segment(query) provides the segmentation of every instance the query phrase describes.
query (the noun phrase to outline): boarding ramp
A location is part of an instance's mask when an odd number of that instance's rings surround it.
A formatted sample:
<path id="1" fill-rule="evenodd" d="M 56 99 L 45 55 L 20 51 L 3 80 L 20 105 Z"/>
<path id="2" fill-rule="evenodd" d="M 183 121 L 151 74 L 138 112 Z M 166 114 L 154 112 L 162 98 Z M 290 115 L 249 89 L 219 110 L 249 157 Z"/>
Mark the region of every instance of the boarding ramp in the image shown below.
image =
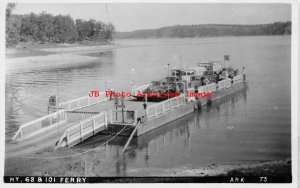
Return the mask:
<path id="1" fill-rule="evenodd" d="M 58 104 L 58 111 L 44 116 L 35 120 L 31 121 L 20 126 L 18 130 L 15 134 L 12 139 L 13 142 L 16 142 L 36 136 L 40 134 L 51 130 L 59 126 L 61 127 L 70 126 L 75 123 L 84 119 L 86 119 L 96 114 L 101 113 L 96 111 L 86 113 L 84 112 L 80 112 L 76 113 L 75 110 L 81 109 L 101 103 L 108 101 L 109 99 L 105 94 L 105 92 L 101 92 L 98 97 L 91 97 L 87 96 L 72 100 Z"/>
<path id="2" fill-rule="evenodd" d="M 67 120 L 66 111 L 64 110 L 60 110 L 56 112 L 55 112 L 37 119 L 30 122 L 24 124 L 19 127 L 18 131 L 17 131 L 12 139 L 14 141 L 16 141 L 26 139 L 34 136 L 38 134 L 48 130 L 54 127 L 58 126 L 59 123 L 62 124 L 66 122 Z"/>
<path id="3" fill-rule="evenodd" d="M 64 133 L 60 139 L 57 144 L 57 147 L 62 147 L 66 146 L 71 147 L 79 143 L 103 130 L 107 128 L 108 125 L 107 120 L 107 116 L 106 112 L 102 112 L 98 114 L 97 114 L 74 125 L 67 129 Z"/>

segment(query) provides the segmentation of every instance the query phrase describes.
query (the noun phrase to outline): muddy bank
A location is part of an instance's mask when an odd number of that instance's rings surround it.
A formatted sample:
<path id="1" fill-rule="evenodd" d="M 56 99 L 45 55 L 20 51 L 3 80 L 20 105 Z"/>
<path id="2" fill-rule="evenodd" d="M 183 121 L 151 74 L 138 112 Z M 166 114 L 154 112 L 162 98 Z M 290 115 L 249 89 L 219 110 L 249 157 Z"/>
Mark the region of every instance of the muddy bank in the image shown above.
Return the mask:
<path id="1" fill-rule="evenodd" d="M 291 175 L 291 160 L 282 160 L 280 161 L 255 162 L 238 163 L 226 164 L 212 164 L 208 166 L 202 168 L 196 169 L 176 169 L 172 170 L 168 173 L 164 174 L 171 176 L 203 176 L 201 177 L 208 176 L 286 176 Z"/>
<path id="2" fill-rule="evenodd" d="M 123 158 L 121 154 L 113 160 L 109 159 L 108 163 L 105 148 L 104 146 L 96 149 L 88 150 L 84 150 L 76 148 L 71 149 L 65 148 L 61 148 L 56 150 L 52 147 L 38 151 L 31 155 L 7 157 L 5 164 L 5 175 L 10 176 L 28 176 L 32 175 L 45 176 L 85 176 L 89 177 L 110 176 L 107 172 L 115 168 L 116 163 L 120 163 Z M 212 164 L 198 168 L 193 169 L 184 167 L 171 169 L 152 168 L 134 169 L 128 170 L 127 176 L 134 177 L 198 177 L 235 176 L 272 176 L 291 177 L 291 160 L 278 160 L 276 161 L 268 161 L 240 162 L 224 164 Z"/>

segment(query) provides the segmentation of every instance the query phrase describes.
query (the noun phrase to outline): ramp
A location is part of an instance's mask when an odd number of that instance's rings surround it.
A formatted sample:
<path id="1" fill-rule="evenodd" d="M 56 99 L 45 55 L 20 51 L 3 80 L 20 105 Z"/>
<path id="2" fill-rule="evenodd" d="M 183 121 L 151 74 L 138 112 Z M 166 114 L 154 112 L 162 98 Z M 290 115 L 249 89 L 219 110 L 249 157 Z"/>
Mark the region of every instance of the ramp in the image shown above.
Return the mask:
<path id="1" fill-rule="evenodd" d="M 62 147 L 66 146 L 71 147 L 79 143 L 103 130 L 107 128 L 107 115 L 105 111 L 104 111 L 80 122 L 79 123 L 72 126 L 66 130 L 62 136 L 57 144 L 57 147 Z"/>

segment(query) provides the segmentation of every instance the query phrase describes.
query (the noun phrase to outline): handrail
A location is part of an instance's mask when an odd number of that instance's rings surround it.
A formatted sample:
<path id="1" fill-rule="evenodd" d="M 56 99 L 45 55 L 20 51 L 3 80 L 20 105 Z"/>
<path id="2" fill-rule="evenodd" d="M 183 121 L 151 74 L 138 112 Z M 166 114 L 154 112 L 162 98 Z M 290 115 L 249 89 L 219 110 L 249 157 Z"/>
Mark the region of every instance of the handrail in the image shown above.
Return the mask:
<path id="1" fill-rule="evenodd" d="M 238 75 L 234 77 L 233 77 L 232 81 L 233 79 L 233 83 L 234 85 L 239 83 L 243 82 L 243 75 Z"/>
<path id="2" fill-rule="evenodd" d="M 91 98 L 90 96 L 86 96 L 75 99 L 74 99 L 64 102 L 58 104 L 58 105 L 61 109 L 63 105 L 68 105 L 67 110 L 75 110 L 91 105 L 98 103 L 103 102 L 108 100 L 108 97 L 106 97 L 106 93 L 105 92 L 101 92 L 98 97 L 95 97 Z M 79 102 L 83 100 L 86 100 L 87 104 L 88 105 L 84 105 L 80 106 Z M 101 98 L 101 97 L 105 99 L 92 103 L 91 101 L 94 100 Z M 75 102 L 77 102 L 75 108 L 71 108 L 70 105 Z"/>
<path id="3" fill-rule="evenodd" d="M 169 99 L 152 105 L 148 106 L 146 110 L 147 116 L 148 119 L 154 117 L 158 116 L 159 114 L 163 114 L 168 111 L 172 109 L 176 108 L 184 104 L 185 98 L 185 94 L 182 94 L 182 95 L 175 97 Z M 166 108 L 167 106 L 170 108 Z M 167 105 L 171 105 L 169 106 Z M 161 109 L 158 109 L 159 108 Z"/>
<path id="4" fill-rule="evenodd" d="M 83 97 L 74 99 L 64 102 L 59 103 L 59 105 L 71 103 L 77 101 L 84 99 L 90 98 L 88 97 L 90 96 L 85 96 Z"/>
<path id="5" fill-rule="evenodd" d="M 60 114 L 64 114 L 64 119 L 66 118 L 64 112 L 65 114 L 65 110 L 64 109 L 47 115 L 34 120 L 21 125 L 18 130 L 15 134 L 13 138 L 12 139 L 14 142 L 16 138 L 20 133 L 21 138 L 23 137 L 22 130 L 27 127 L 38 123 L 42 122 L 42 121 L 52 117 L 56 116 Z M 51 126 L 51 125 L 52 124 L 48 125 Z"/>
<path id="6" fill-rule="evenodd" d="M 83 140 L 83 136 L 92 132 L 93 132 L 93 135 L 96 134 L 96 129 L 100 128 L 97 126 L 102 125 L 104 125 L 107 129 L 107 113 L 104 111 L 100 113 L 82 121 L 72 126 L 65 130 L 64 134 L 62 135 L 57 144 L 57 147 L 59 147 L 62 143 L 65 138 L 67 138 L 67 145 L 70 146 L 70 143 L 73 141 L 80 138 L 82 142 Z M 70 132 L 75 129 L 79 128 L 80 126 L 80 133 L 78 138 L 77 137 L 70 142 L 69 137 L 70 139 Z M 90 122 L 91 120 L 92 122 L 92 126 L 89 132 L 83 134 L 83 128 L 82 126 L 86 123 Z M 99 118 L 99 117 L 103 116 L 103 120 L 104 119 L 99 125 L 97 124 L 96 125 L 95 119 Z"/>
<path id="7" fill-rule="evenodd" d="M 72 126 L 65 131 L 66 132 L 68 132 L 73 129 L 77 128 L 83 124 L 88 122 L 92 120 L 93 119 L 97 118 L 103 115 L 103 114 L 107 115 L 106 114 L 105 110 L 104 112 L 102 112 L 87 119 L 85 119 L 82 121 Z"/>

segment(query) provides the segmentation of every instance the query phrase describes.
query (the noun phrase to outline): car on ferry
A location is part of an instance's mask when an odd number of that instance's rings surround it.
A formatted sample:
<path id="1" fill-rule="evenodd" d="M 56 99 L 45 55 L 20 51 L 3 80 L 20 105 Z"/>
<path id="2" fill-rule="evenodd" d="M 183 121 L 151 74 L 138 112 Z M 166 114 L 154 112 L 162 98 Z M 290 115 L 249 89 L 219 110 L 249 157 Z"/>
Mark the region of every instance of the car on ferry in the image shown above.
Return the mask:
<path id="1" fill-rule="evenodd" d="M 189 85 L 188 83 L 189 88 L 194 88 L 195 86 L 199 87 L 199 86 L 203 85 L 202 82 L 202 76 L 191 76 L 190 81 Z"/>

